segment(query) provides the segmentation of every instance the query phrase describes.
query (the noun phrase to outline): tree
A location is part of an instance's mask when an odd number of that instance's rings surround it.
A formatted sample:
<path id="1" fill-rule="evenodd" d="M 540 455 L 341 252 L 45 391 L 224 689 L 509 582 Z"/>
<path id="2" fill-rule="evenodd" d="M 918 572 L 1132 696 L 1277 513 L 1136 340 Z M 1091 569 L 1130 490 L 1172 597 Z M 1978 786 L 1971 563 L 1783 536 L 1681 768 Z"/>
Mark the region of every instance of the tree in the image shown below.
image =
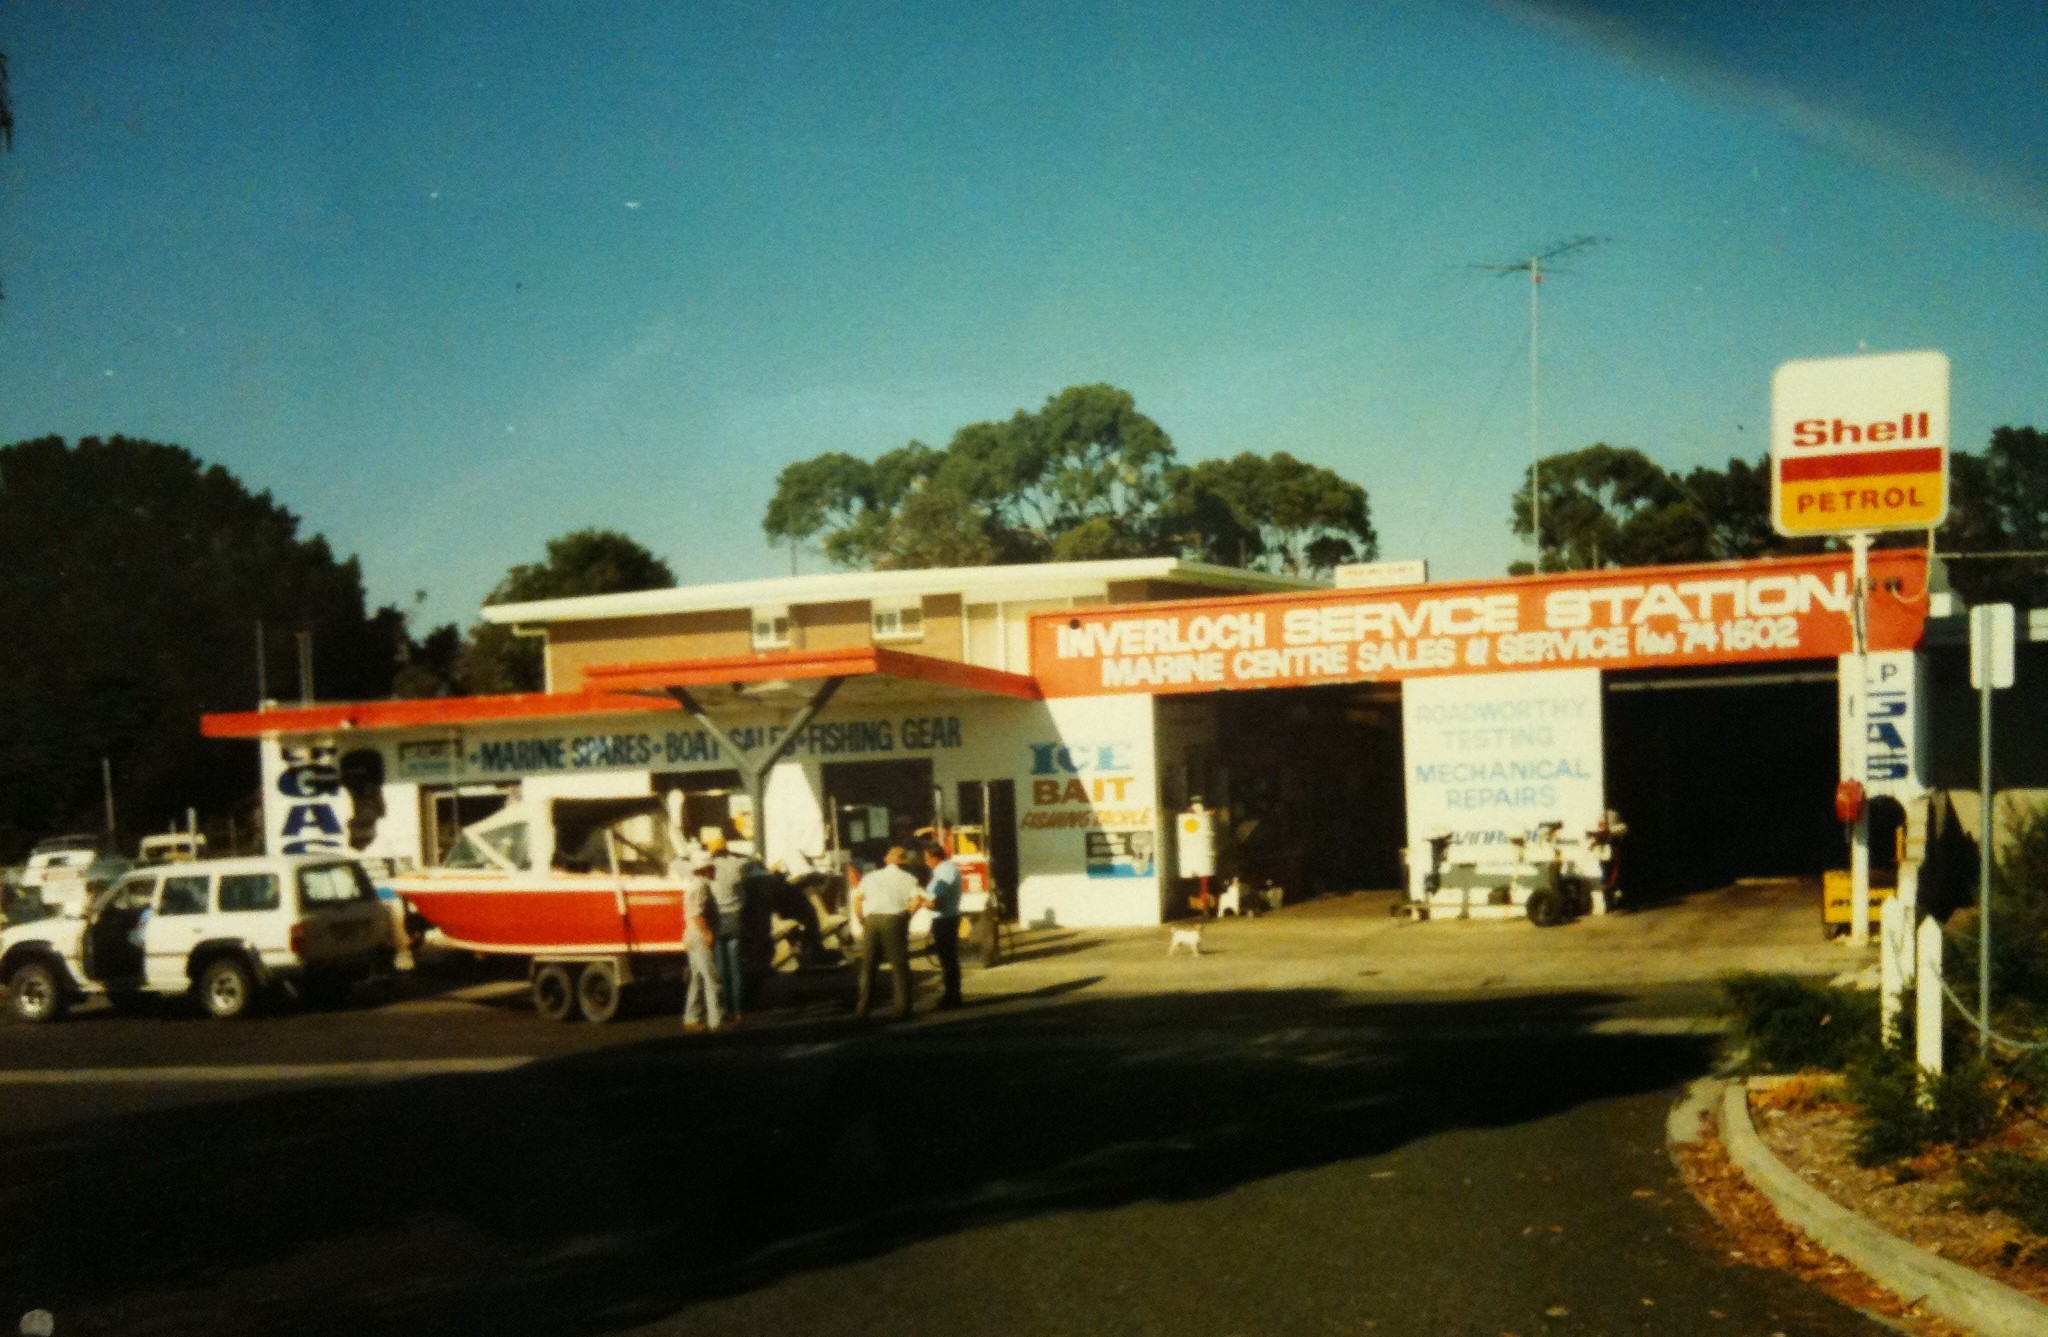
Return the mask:
<path id="1" fill-rule="evenodd" d="M 101 827 L 101 758 L 111 763 L 121 819 L 129 832 L 162 826 L 192 806 L 212 817 L 243 801 L 256 782 L 254 753 L 244 745 L 206 743 L 197 732 L 202 713 L 252 708 L 258 699 L 257 625 L 265 631 L 262 673 L 272 694 L 285 695 L 296 681 L 297 632 L 311 632 L 315 688 L 327 698 L 382 697 L 391 685 L 402 621 L 393 609 L 366 617 L 360 572 L 354 558 L 338 562 L 322 538 L 300 539 L 298 516 L 179 447 L 117 436 L 68 444 L 53 436 L 0 448 L 0 691 L 0 852 L 17 855 L 26 843 L 61 830 Z"/>
<path id="2" fill-rule="evenodd" d="M 1071 387 L 1049 398 L 1039 410 L 962 427 L 943 450 L 914 441 L 871 462 L 832 451 L 786 467 L 763 521 L 773 541 L 820 538 L 828 559 L 841 567 L 878 569 L 1172 555 L 1188 552 L 1226 560 L 1232 555 L 1303 570 L 1376 548 L 1363 489 L 1281 454 L 1268 461 L 1252 455 L 1191 470 L 1177 465 L 1171 440 L 1126 391 L 1100 384 Z"/>
<path id="3" fill-rule="evenodd" d="M 2033 553 L 2048 551 L 2048 435 L 2036 428 L 2004 426 L 1995 429 L 1982 455 L 1951 454 L 1951 517 L 1937 534 L 1937 550 L 1964 554 Z M 2037 556 L 1994 557 L 1966 556 L 1951 560 L 1947 568 L 1951 584 L 1967 603 L 2010 602 L 2026 608 L 2043 602 L 2048 589 L 2048 562 Z"/>
<path id="4" fill-rule="evenodd" d="M 1247 451 L 1229 459 L 1209 460 L 1175 472 L 1172 482 L 1174 496 L 1167 510 L 1169 524 L 1186 547 L 1207 560 L 1292 573 L 1327 573 L 1339 563 L 1373 559 L 1379 549 L 1365 489 L 1322 467 L 1307 464 L 1282 451 L 1265 458 Z"/>
<path id="5" fill-rule="evenodd" d="M 544 562 L 514 565 L 485 599 L 486 606 L 673 587 L 676 579 L 668 565 L 630 537 L 611 530 L 583 529 L 547 541 Z M 464 691 L 481 694 L 540 690 L 545 678 L 540 645 L 536 638 L 521 637 L 509 626 L 481 622 L 473 626 L 450 675 Z M 434 662 L 446 664 L 446 627 L 433 633 L 421 644 L 419 659 L 431 684 Z"/>
<path id="6" fill-rule="evenodd" d="M 1569 453 L 1551 456 L 1541 462 L 1543 532 L 1539 549 L 1543 571 L 1574 570 L 1684 560 L 1705 548 L 1707 523 L 1681 483 L 1641 452 L 1600 443 Z M 1532 532 L 1532 496 L 1527 475 L 1513 502 L 1512 529 L 1525 537 Z"/>

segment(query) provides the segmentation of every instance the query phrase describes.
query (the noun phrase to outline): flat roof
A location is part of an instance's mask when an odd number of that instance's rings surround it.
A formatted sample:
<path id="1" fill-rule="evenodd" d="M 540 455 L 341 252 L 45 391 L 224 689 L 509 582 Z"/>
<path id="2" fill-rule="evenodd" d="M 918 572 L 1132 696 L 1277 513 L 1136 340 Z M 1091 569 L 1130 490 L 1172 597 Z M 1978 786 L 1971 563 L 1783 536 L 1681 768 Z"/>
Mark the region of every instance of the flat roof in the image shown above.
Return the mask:
<path id="1" fill-rule="evenodd" d="M 1330 588 L 1330 582 L 1164 557 L 1075 562 L 825 573 L 484 606 L 482 619 L 498 624 L 576 621 L 730 609 L 956 593 L 977 601 L 1046 599 L 1101 594 L 1108 582 L 1149 579 L 1170 580 L 1234 592 L 1317 590 Z"/>

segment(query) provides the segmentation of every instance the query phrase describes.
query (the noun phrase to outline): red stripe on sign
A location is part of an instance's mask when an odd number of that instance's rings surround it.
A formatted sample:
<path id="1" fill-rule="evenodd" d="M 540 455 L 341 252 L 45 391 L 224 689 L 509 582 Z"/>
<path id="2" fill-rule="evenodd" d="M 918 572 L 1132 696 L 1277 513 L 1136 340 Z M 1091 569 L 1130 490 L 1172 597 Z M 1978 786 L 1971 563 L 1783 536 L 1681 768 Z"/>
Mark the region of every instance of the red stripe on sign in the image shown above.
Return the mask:
<path id="1" fill-rule="evenodd" d="M 1780 463 L 1780 478 L 1787 482 L 1870 476 L 1874 475 L 1942 472 L 1944 451 L 1938 447 L 1917 449 L 1848 453 L 1784 459 Z"/>

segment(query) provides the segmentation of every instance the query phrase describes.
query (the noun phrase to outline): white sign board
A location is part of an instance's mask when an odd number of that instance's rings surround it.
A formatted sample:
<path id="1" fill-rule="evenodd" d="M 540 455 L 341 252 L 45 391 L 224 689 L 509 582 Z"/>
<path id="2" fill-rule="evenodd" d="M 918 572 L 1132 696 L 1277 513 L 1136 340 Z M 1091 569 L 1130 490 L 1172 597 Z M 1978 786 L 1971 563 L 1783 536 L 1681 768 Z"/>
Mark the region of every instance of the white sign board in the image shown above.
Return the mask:
<path id="1" fill-rule="evenodd" d="M 1950 441 L 1950 367 L 1947 357 L 1936 350 L 1786 362 L 1774 375 L 1771 438 L 1773 523 L 1780 534 L 1791 536 L 1934 528 L 1948 515 L 1947 458 Z"/>
<path id="2" fill-rule="evenodd" d="M 1922 661 L 1912 650 L 1841 656 L 1839 663 L 1840 703 L 1840 777 L 1862 781 L 1866 794 L 1906 799 L 1926 792 L 1922 772 L 1926 753 L 1921 685 Z M 1859 668 L 1863 674 L 1861 700 L 1855 688 Z"/>
<path id="3" fill-rule="evenodd" d="M 1176 822 L 1177 875 L 1183 878 L 1213 877 L 1215 869 L 1213 815 L 1204 810 L 1192 810 L 1178 814 Z"/>
<path id="4" fill-rule="evenodd" d="M 1403 685 L 1403 726 L 1411 896 L 1420 900 L 1429 866 L 1429 839 L 1447 831 L 1457 847 L 1495 849 L 1502 860 L 1514 859 L 1513 839 L 1545 821 L 1561 821 L 1563 837 L 1577 840 L 1599 825 L 1605 808 L 1603 722 L 1599 669 L 1569 669 L 1407 680 Z"/>
<path id="5" fill-rule="evenodd" d="M 2009 604 L 1989 604 L 1971 608 L 1969 614 L 1970 636 L 1970 681 L 1972 688 L 1982 690 L 1987 684 L 1994 689 L 2010 688 L 2015 681 L 2015 626 L 2014 607 Z"/>
<path id="6" fill-rule="evenodd" d="M 1414 585 L 1428 583 L 1426 559 L 1406 559 L 1387 562 L 1344 564 L 1335 567 L 1333 573 L 1334 583 L 1337 588 L 1376 588 Z"/>

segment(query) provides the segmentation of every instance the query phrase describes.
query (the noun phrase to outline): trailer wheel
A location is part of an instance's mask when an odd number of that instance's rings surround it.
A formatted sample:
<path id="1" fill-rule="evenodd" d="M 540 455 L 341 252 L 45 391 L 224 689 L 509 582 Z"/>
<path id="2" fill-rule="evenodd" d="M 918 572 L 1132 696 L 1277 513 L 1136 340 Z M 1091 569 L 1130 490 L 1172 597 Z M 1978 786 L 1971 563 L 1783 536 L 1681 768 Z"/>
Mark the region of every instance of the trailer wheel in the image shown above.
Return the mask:
<path id="1" fill-rule="evenodd" d="M 1528 919 L 1538 927 L 1554 927 L 1565 921 L 1566 910 L 1562 897 L 1554 890 L 1547 888 L 1533 892 L 1528 899 L 1526 909 Z"/>
<path id="2" fill-rule="evenodd" d="M 582 1017 L 587 1021 L 600 1024 L 612 1021 L 617 1016 L 620 1006 L 621 992 L 615 968 L 607 963 L 596 963 L 585 967 L 576 981 L 576 998 Z"/>
<path id="3" fill-rule="evenodd" d="M 531 988 L 536 1011 L 542 1018 L 553 1021 L 569 1021 L 576 1015 L 577 983 L 569 967 L 557 962 L 539 966 L 534 975 Z"/>

